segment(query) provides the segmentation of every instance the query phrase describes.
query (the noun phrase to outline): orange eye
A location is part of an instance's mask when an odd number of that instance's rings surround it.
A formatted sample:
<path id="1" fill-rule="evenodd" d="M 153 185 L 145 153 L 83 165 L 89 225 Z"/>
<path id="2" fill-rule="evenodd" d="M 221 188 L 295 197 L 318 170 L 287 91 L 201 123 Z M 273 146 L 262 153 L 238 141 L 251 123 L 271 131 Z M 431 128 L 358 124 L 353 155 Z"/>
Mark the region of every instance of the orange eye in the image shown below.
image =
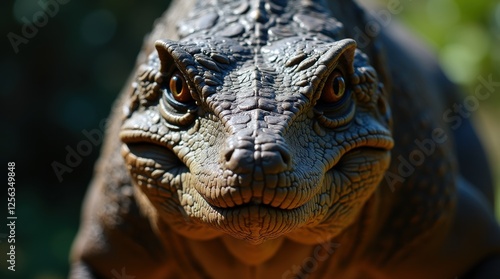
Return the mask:
<path id="1" fill-rule="evenodd" d="M 169 88 L 171 93 L 173 97 L 176 101 L 184 103 L 189 102 L 193 100 L 186 82 L 184 78 L 180 72 L 176 71 L 171 75 L 169 83 Z"/>
<path id="2" fill-rule="evenodd" d="M 326 102 L 331 103 L 339 101 L 343 96 L 345 92 L 346 88 L 345 81 L 341 72 L 336 70 L 330 75 L 325 84 L 320 100 Z"/>

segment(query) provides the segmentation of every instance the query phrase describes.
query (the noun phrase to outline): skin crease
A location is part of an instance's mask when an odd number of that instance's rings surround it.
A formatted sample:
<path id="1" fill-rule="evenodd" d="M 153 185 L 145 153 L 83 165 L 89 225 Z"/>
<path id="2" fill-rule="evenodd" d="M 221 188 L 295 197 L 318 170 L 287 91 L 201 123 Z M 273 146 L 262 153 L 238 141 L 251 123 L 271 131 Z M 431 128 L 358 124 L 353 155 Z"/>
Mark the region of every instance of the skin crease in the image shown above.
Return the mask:
<path id="1" fill-rule="evenodd" d="M 365 42 L 355 33 L 370 17 L 350 0 L 324 2 L 305 1 L 237 2 L 225 6 L 202 1 L 196 7 L 189 1 L 176 1 L 146 39 L 134 73 L 117 102 L 109 123 L 105 145 L 84 206 L 81 229 L 73 247 L 71 278 L 109 278 L 113 270 L 125 270 L 128 275 L 143 278 L 451 278 L 462 275 L 472 278 L 494 278 L 500 253 L 500 232 L 484 195 L 488 190 L 489 172 L 484 168 L 481 148 L 475 136 L 456 137 L 461 134 L 474 134 L 470 125 L 453 128 L 441 117 L 449 105 L 460 99 L 456 89 L 444 76 L 432 56 L 399 27 L 391 27 Z M 474 161 L 456 155 L 463 146 L 476 151 Z M 338 80 L 339 72 L 347 89 L 339 92 Z M 470 170 L 462 175 L 458 169 Z"/>

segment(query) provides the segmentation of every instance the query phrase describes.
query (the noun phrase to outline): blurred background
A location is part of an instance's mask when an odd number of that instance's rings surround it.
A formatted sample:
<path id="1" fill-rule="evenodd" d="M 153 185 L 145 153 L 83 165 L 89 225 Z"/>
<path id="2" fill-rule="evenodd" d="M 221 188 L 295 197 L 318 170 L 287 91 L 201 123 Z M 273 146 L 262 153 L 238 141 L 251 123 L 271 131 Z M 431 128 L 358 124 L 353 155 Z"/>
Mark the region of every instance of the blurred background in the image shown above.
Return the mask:
<path id="1" fill-rule="evenodd" d="M 6 168 L 7 162 L 15 161 L 16 168 L 16 273 L 7 272 L 6 254 L 7 248 L 7 227 L 0 224 L 0 278 L 20 278 L 53 279 L 66 278 L 68 270 L 68 251 L 78 228 L 81 202 L 92 174 L 93 165 L 99 154 L 100 146 L 98 142 L 82 147 L 81 142 L 88 140 L 87 133 L 102 133 L 99 123 L 108 116 L 111 105 L 132 69 L 144 35 L 151 30 L 154 20 L 163 13 L 170 1 L 160 0 L 141 1 L 135 0 L 82 1 L 60 0 L 8 0 L 0 2 L 0 27 L 2 38 L 0 48 L 0 162 Z M 473 92 L 479 84 L 478 77 L 500 81 L 500 2 L 484 0 L 470 1 L 464 0 L 383 0 L 377 1 L 375 11 L 387 10 L 389 3 L 399 2 L 402 11 L 391 15 L 391 19 L 403 22 L 435 51 L 448 76 L 463 87 L 465 92 Z M 500 125 L 496 124 L 500 117 L 500 88 L 496 88 L 490 98 L 480 103 L 473 116 L 489 154 L 498 185 L 500 178 Z M 79 148 L 85 155 L 66 171 L 62 170 L 68 153 Z M 0 193 L 2 207 L 6 204 L 7 185 Z M 2 208 L 0 216 L 4 221 L 7 213 Z M 59 176 L 54 170 L 54 166 L 60 169 Z M 500 206 L 496 214 L 500 217 Z"/>

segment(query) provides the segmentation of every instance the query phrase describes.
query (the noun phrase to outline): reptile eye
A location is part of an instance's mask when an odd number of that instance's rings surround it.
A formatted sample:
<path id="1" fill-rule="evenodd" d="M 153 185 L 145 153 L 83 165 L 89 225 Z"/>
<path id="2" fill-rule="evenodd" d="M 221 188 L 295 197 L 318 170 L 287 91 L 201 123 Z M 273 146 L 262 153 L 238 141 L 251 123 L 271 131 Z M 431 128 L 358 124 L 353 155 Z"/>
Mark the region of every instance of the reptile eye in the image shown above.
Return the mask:
<path id="1" fill-rule="evenodd" d="M 329 103 L 337 102 L 343 97 L 346 90 L 346 85 L 345 81 L 341 72 L 336 69 L 329 77 L 326 82 L 320 99 L 322 101 Z"/>
<path id="2" fill-rule="evenodd" d="M 171 75 L 169 83 L 169 90 L 175 100 L 182 103 L 186 103 L 191 101 L 193 100 L 186 82 L 184 78 L 180 72 L 176 71 Z"/>

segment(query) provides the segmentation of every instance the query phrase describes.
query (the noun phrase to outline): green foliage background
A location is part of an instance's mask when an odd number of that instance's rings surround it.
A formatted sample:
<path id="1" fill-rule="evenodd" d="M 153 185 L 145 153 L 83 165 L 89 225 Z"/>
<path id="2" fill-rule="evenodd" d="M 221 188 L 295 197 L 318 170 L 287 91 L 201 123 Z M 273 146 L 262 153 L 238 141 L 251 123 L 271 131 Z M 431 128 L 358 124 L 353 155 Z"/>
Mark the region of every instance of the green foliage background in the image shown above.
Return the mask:
<path id="1" fill-rule="evenodd" d="M 86 139 L 82 131 L 98 129 L 100 121 L 107 117 L 112 103 L 131 71 L 143 37 L 151 28 L 155 18 L 159 17 L 170 1 L 152 0 L 146 2 L 137 0 L 80 1 L 60 0 L 59 8 L 26 44 L 21 44 L 16 55 L 7 35 L 12 32 L 21 36 L 24 18 L 29 22 L 37 12 L 44 11 L 37 0 L 16 0 L 0 2 L 0 32 L 3 36 L 0 52 L 0 125 L 2 132 L 0 139 L 0 163 L 6 165 L 8 161 L 16 161 L 17 194 L 16 251 L 16 273 L 6 271 L 7 227 L 0 225 L 0 278 L 58 279 L 67 277 L 69 247 L 78 228 L 81 201 L 92 174 L 93 165 L 99 153 L 99 146 L 94 146 L 90 154 L 84 157 L 81 163 L 59 181 L 51 166 L 54 161 L 64 163 L 68 147 L 75 148 L 79 142 Z M 500 80 L 500 3 L 486 0 L 401 0 L 402 12 L 390 19 L 403 22 L 434 49 L 449 76 L 464 87 L 464 92 L 472 92 L 477 85 L 477 77 L 492 75 L 494 80 Z M 500 168 L 499 125 L 494 122 L 500 118 L 500 95 L 496 92 L 487 101 L 483 102 L 473 116 L 478 124 L 499 181 Z M 372 11 L 379 11 L 395 0 L 380 0 Z M 0 198 L 5 201 L 7 191 L 1 190 Z M 1 208 L 2 217 L 7 215 Z"/>

